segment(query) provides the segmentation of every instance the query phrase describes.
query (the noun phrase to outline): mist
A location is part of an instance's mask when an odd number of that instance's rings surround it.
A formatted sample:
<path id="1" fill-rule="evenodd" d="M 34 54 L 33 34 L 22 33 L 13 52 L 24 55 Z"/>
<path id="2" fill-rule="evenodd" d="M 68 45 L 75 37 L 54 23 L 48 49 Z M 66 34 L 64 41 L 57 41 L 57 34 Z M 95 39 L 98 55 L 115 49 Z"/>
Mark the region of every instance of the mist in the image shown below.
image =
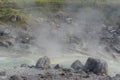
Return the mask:
<path id="1" fill-rule="evenodd" d="M 25 6 L 27 3 L 26 4 L 18 3 L 19 6 L 24 9 L 25 12 L 28 13 L 28 26 L 27 30 L 24 30 L 20 28 L 14 28 L 14 29 L 10 26 L 9 25 L 5 25 L 1 26 L 1 30 L 4 30 L 9 29 L 8 32 L 15 38 L 23 33 L 32 36 L 33 38 L 29 44 L 22 44 L 18 41 L 19 42 L 12 40 L 15 46 L 7 48 L 1 48 L 0 54 L 1 56 L 1 61 L 2 61 L 7 65 L 14 65 L 14 62 L 17 66 L 18 65 L 22 63 L 35 64 L 35 61 L 42 56 L 47 56 L 51 58 L 52 62 L 52 64 L 56 64 L 57 63 L 62 64 L 66 66 L 70 65 L 70 63 L 77 59 L 81 60 L 84 63 L 88 57 L 93 57 L 103 59 L 108 62 L 110 71 L 110 74 L 113 74 L 115 72 L 120 72 L 118 66 L 120 66 L 119 54 L 110 49 L 108 52 L 106 49 L 107 45 L 101 42 L 101 36 L 103 36 L 103 28 L 110 26 L 115 26 L 114 24 L 109 26 L 106 22 L 108 21 L 108 16 L 113 23 L 117 23 L 114 21 L 118 21 L 117 17 L 120 15 L 119 9 L 115 10 L 115 11 L 108 7 L 108 8 L 109 9 L 90 6 L 84 6 L 84 7 L 72 5 L 64 5 L 62 9 L 57 12 L 49 12 L 49 15 L 43 14 L 37 10 L 40 10 L 38 9 L 31 9 L 27 10 L 29 6 L 34 7 L 35 7 L 35 3 L 31 1 L 30 2 L 31 4 L 26 6 L 28 7 L 23 7 L 23 5 Z M 108 15 L 104 12 L 104 10 L 108 10 L 108 12 L 114 11 Z M 116 2 L 107 1 L 107 2 L 112 4 Z M 113 7 L 116 8 L 116 7 L 117 6 Z M 13 64 L 10 63 L 13 62 Z M 4 64 L 2 63 L 0 63 L 0 64 Z"/>

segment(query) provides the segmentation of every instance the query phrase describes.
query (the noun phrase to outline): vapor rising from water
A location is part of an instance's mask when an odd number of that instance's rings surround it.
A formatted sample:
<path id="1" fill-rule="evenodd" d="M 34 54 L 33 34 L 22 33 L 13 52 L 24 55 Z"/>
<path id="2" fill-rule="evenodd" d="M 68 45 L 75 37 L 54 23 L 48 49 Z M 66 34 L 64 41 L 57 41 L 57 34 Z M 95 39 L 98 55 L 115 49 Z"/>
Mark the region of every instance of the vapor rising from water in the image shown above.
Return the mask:
<path id="1" fill-rule="evenodd" d="M 27 45 L 22 45 L 19 43 L 15 42 L 15 46 L 13 48 L 9 48 L 9 54 L 7 51 L 1 50 L 1 54 L 0 55 L 7 55 L 7 59 L 6 57 L 1 58 L 2 61 L 6 60 L 6 64 L 8 60 L 10 58 L 10 60 L 18 60 L 14 63 L 22 62 L 21 63 L 29 61 L 32 64 L 40 57 L 45 55 L 48 56 L 52 59 L 52 63 L 54 64 L 57 63 L 70 64 L 74 60 L 79 59 L 84 63 L 88 56 L 89 57 L 90 56 L 100 58 L 106 60 L 110 66 L 110 72 L 113 73 L 117 71 L 120 72 L 120 67 L 118 70 L 118 65 L 120 65 L 118 55 L 116 56 L 117 53 L 113 52 L 112 50 L 108 52 L 105 49 L 106 45 L 105 44 L 101 44 L 102 29 L 108 25 L 105 24 L 106 18 L 106 16 L 103 10 L 101 9 L 90 7 L 83 7 L 81 8 L 79 7 L 78 6 L 76 11 L 72 10 L 76 8 L 77 7 L 69 5 L 62 8 L 64 8 L 63 11 L 60 11 L 56 13 L 50 13 L 52 14 L 46 17 L 45 15 L 37 13 L 34 13 L 34 10 L 31 11 L 33 12 L 28 14 L 29 16 L 28 23 L 30 27 L 29 27 L 27 31 L 24 31 L 20 29 L 12 29 L 11 31 L 12 35 L 18 36 L 17 35 L 16 33 L 22 32 L 19 34 L 24 33 L 26 33 L 31 35 L 34 36 L 34 41 L 33 39 L 32 43 L 28 44 L 28 48 L 24 47 Z M 67 11 L 68 10 L 65 9 L 70 7 L 71 9 Z M 72 19 L 73 20 L 69 22 L 70 19 Z M 12 58 L 15 57 L 17 56 L 17 59 L 16 58 Z M 12 56 L 11 58 L 9 56 Z M 119 10 L 118 13 L 119 15 Z"/>
<path id="2" fill-rule="evenodd" d="M 35 43 L 39 46 L 37 50 L 36 50 L 32 52 L 38 53 L 37 56 L 42 54 L 43 53 L 42 55 L 45 55 L 50 57 L 53 59 L 58 57 L 57 62 L 67 63 L 68 64 L 74 60 L 76 59 L 80 59 L 81 61 L 85 62 L 85 59 L 90 56 L 100 58 L 106 60 L 110 66 L 111 72 L 114 73 L 114 71 L 119 70 L 117 66 L 119 65 L 119 57 L 115 55 L 118 54 L 112 51 L 108 52 L 105 50 L 106 45 L 102 44 L 101 45 L 101 40 L 100 38 L 102 34 L 102 29 L 107 26 L 104 23 L 105 19 L 106 20 L 104 15 L 102 11 L 96 9 L 90 8 L 86 7 L 88 8 L 82 8 L 77 12 L 69 15 L 72 16 L 73 22 L 70 24 L 63 22 L 60 21 L 62 20 L 55 19 L 52 23 L 52 19 L 48 19 L 44 18 L 36 18 L 38 19 L 38 23 L 32 26 L 37 27 L 32 31 L 36 38 Z M 41 19 L 44 21 L 42 22 L 41 23 Z M 68 12 L 67 14 L 69 14 Z"/>

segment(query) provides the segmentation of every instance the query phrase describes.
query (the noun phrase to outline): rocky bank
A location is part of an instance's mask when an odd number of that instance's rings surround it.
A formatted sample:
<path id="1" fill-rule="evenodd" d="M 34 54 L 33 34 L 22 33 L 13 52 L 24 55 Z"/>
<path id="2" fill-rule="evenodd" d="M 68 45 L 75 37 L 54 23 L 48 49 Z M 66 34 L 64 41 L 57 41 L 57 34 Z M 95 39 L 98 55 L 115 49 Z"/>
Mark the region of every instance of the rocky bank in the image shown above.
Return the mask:
<path id="1" fill-rule="evenodd" d="M 89 57 L 84 65 L 78 60 L 77 60 L 71 64 L 71 68 L 65 68 L 58 64 L 56 66 L 52 67 L 51 65 L 52 65 L 50 60 L 49 58 L 45 56 L 45 57 L 40 58 L 36 63 L 36 65 L 30 66 L 26 64 L 22 64 L 20 67 L 16 67 L 9 69 L 7 67 L 6 71 L 4 68 L 0 73 L 0 80 L 120 80 L 120 74 L 116 74 L 116 76 L 112 77 L 108 75 L 108 67 L 109 67 L 105 61 L 98 59 Z"/>

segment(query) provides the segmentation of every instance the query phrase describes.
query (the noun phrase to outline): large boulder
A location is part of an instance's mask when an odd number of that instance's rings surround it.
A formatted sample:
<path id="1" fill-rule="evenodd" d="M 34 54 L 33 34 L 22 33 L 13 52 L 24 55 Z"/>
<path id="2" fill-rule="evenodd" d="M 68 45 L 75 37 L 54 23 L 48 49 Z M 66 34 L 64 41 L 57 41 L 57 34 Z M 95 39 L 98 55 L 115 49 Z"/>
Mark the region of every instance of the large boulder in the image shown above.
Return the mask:
<path id="1" fill-rule="evenodd" d="M 108 64 L 104 61 L 99 59 L 93 58 L 88 58 L 88 59 L 84 67 L 84 70 L 87 72 L 93 72 L 93 73 L 102 75 L 106 74 L 107 76 L 108 72 Z"/>
<path id="2" fill-rule="evenodd" d="M 49 58 L 45 56 L 45 57 L 40 58 L 37 62 L 36 64 L 36 68 L 39 68 L 46 69 L 50 68 L 51 63 Z"/>
<path id="3" fill-rule="evenodd" d="M 73 68 L 73 69 L 78 71 L 78 70 L 82 69 L 81 70 L 83 69 L 83 64 L 78 60 L 76 60 L 76 61 L 72 63 L 71 68 Z"/>

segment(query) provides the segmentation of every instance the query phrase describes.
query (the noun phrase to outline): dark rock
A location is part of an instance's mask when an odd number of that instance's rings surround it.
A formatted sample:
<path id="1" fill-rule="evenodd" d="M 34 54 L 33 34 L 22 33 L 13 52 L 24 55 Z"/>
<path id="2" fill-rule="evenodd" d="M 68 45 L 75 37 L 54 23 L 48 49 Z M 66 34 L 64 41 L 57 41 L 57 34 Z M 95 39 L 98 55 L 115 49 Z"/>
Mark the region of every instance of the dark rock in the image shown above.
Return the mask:
<path id="1" fill-rule="evenodd" d="M 62 69 L 62 67 L 58 64 L 53 68 L 56 69 Z"/>
<path id="2" fill-rule="evenodd" d="M 17 14 L 13 14 L 15 15 L 10 16 L 9 21 L 14 22 L 21 22 L 22 20 L 21 16 Z"/>
<path id="3" fill-rule="evenodd" d="M 4 31 L 0 31 L 0 37 L 4 36 L 8 36 L 8 33 Z"/>
<path id="4" fill-rule="evenodd" d="M 62 71 L 64 71 L 66 73 L 72 72 L 72 70 L 71 69 L 63 68 Z"/>
<path id="5" fill-rule="evenodd" d="M 37 62 L 36 64 L 36 68 L 39 68 L 46 69 L 50 68 L 51 63 L 49 58 L 45 56 L 45 57 L 40 58 Z"/>
<path id="6" fill-rule="evenodd" d="M 116 74 L 116 76 L 112 77 L 112 80 L 120 80 L 120 74 Z"/>
<path id="7" fill-rule="evenodd" d="M 33 37 L 28 34 L 24 33 L 19 33 L 18 37 L 16 38 L 16 42 L 17 41 L 24 44 L 28 44 L 32 41 L 30 40 L 33 40 Z"/>
<path id="8" fill-rule="evenodd" d="M 54 15 L 52 16 L 56 19 L 60 21 L 58 22 L 64 22 L 70 24 L 72 23 L 72 18 L 70 17 L 71 16 L 66 13 L 66 12 L 60 11 L 58 12 Z"/>
<path id="9" fill-rule="evenodd" d="M 1 47 L 5 47 L 8 48 L 9 46 L 13 46 L 13 42 L 14 42 L 11 35 L 10 35 L 8 30 L 1 30 L 0 33 L 0 45 Z"/>
<path id="10" fill-rule="evenodd" d="M 0 46 L 8 48 L 8 47 L 13 45 L 11 42 L 7 41 L 0 41 Z"/>
<path id="11" fill-rule="evenodd" d="M 28 80 L 27 77 L 23 76 L 21 76 L 23 80 Z"/>
<path id="12" fill-rule="evenodd" d="M 120 74 L 116 74 L 115 78 L 116 77 L 120 77 Z"/>
<path id="13" fill-rule="evenodd" d="M 61 76 L 65 76 L 65 73 L 60 73 L 62 74 L 58 74 Z"/>
<path id="14" fill-rule="evenodd" d="M 20 68 L 21 67 L 29 67 L 29 65 L 25 64 L 21 64 Z"/>
<path id="15" fill-rule="evenodd" d="M 92 72 L 96 74 L 102 74 L 100 75 L 106 74 L 107 76 L 108 72 L 108 64 L 106 62 L 99 59 L 92 58 L 88 58 L 88 59 L 85 65 L 84 71 L 88 72 Z"/>
<path id="16" fill-rule="evenodd" d="M 76 61 L 72 63 L 71 67 L 75 70 L 78 70 L 83 69 L 83 64 L 78 60 L 76 60 Z"/>
<path id="17" fill-rule="evenodd" d="M 6 76 L 6 72 L 5 71 L 1 71 L 3 72 L 0 72 L 0 76 Z"/>
<path id="18" fill-rule="evenodd" d="M 114 44 L 110 46 L 112 50 L 118 52 L 116 53 L 120 53 L 120 44 Z"/>
<path id="19" fill-rule="evenodd" d="M 14 76 L 11 76 L 9 80 L 25 80 L 20 76 L 16 75 L 12 75 Z"/>
<path id="20" fill-rule="evenodd" d="M 31 68 L 35 68 L 35 66 L 33 65 L 27 67 Z"/>
<path id="21" fill-rule="evenodd" d="M 57 18 L 63 20 L 64 20 L 70 16 L 66 13 L 62 11 L 60 11 L 58 12 L 54 15 L 56 19 Z"/>
<path id="22" fill-rule="evenodd" d="M 117 26 L 114 26 L 110 27 L 112 26 L 105 27 L 103 28 L 102 32 L 101 41 L 104 43 L 102 44 L 107 44 L 105 45 L 111 49 L 111 50 L 115 52 L 120 53 L 120 24 L 117 24 Z"/>

